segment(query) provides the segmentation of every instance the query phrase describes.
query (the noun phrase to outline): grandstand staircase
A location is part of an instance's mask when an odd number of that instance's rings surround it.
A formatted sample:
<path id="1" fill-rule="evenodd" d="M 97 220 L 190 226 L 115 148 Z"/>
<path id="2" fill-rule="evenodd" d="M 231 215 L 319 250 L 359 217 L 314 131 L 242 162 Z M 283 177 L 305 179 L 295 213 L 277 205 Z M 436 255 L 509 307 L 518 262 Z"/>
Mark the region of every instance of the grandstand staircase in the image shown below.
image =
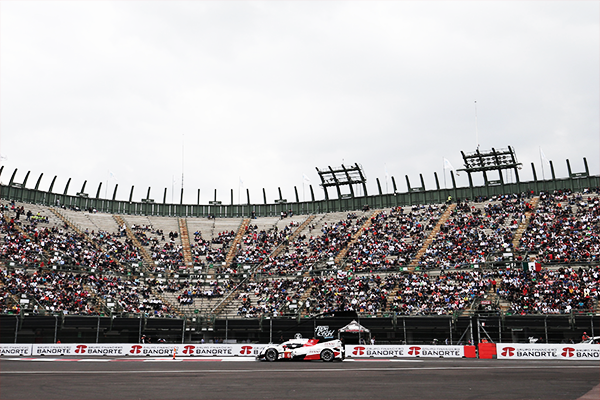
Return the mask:
<path id="1" fill-rule="evenodd" d="M 139 251 L 146 265 L 153 265 L 154 261 L 150 255 L 147 251 L 141 244 L 128 224 L 124 220 L 121 216 L 117 215 L 113 215 L 114 219 L 120 227 L 125 227 L 127 236 L 133 243 Z M 185 318 L 184 313 L 178 308 L 180 307 L 174 305 L 160 294 L 152 290 L 153 295 L 159 299 L 171 309 L 180 317 Z M 144 266 L 144 268 L 149 275 L 151 275 L 150 269 Z"/>
<path id="2" fill-rule="evenodd" d="M 372 223 L 373 219 L 375 219 L 383 210 L 375 210 L 367 220 L 363 224 L 359 230 L 355 233 L 351 239 L 347 244 L 338 254 L 334 259 L 334 264 L 339 265 L 345 257 L 352 245 L 354 245 L 362 235 L 368 228 Z M 345 265 L 345 269 L 347 269 Z"/>
<path id="3" fill-rule="evenodd" d="M 308 217 L 290 236 L 287 243 L 281 243 L 261 264 L 262 265 L 271 259 L 277 256 L 287 247 L 289 243 L 296 239 L 305 228 L 316 218 L 314 214 Z M 231 302 L 238 290 L 239 285 L 214 308 L 212 312 L 216 315 L 224 311 Z M 246 224 L 242 223 L 242 225 L 236 237 L 240 236 L 240 240 L 245 232 L 245 227 L 249 224 L 250 220 L 245 220 Z M 231 254 L 231 250 L 237 248 L 237 244 L 234 239 L 232 247 L 228 255 Z M 226 261 L 228 266 L 230 264 Z M 240 231 L 242 234 L 240 235 Z"/>
<path id="4" fill-rule="evenodd" d="M 518 227 L 513 238 L 513 242 L 512 243 L 513 249 L 517 249 L 521 238 L 528 227 L 530 223 L 532 216 L 537 208 L 540 198 L 538 197 L 533 197 L 531 204 L 531 211 L 525 212 L 525 219 Z"/>
<path id="5" fill-rule="evenodd" d="M 86 240 L 90 243 L 98 250 L 103 252 L 100 246 L 94 241 L 90 240 L 88 236 L 69 220 L 61 213 L 57 210 L 53 208 L 48 209 L 54 214 L 70 228 L 72 229 L 79 235 L 86 238 Z M 91 293 L 96 303 L 100 306 L 105 310 L 108 310 L 105 300 L 98 296 L 96 292 L 88 285 L 84 283 L 84 289 L 90 293 Z M 123 268 L 122 264 L 120 264 L 114 257 L 110 256 L 111 260 L 118 266 Z"/>
<path id="6" fill-rule="evenodd" d="M 139 251 L 144 261 L 148 265 L 153 265 L 154 262 L 151 256 L 141 244 L 128 224 L 124 220 L 121 216 L 117 215 L 113 215 L 113 218 L 117 223 L 120 227 L 125 227 L 126 232 L 126 236 L 132 241 L 134 245 Z M 149 272 L 147 268 L 145 269 Z"/>
<path id="7" fill-rule="evenodd" d="M 337 265 L 342 262 L 350 248 L 360 237 L 368 228 L 372 223 L 373 219 L 377 217 L 383 210 L 375 210 L 367 220 L 363 224 L 359 230 L 354 234 L 352 238 L 344 248 L 338 254 L 333 261 Z M 304 305 L 306 304 L 306 301 L 310 295 L 310 288 L 304 292 L 298 301 L 298 304 L 300 304 L 301 310 L 301 317 L 306 317 L 307 315 Z M 303 278 L 310 278 L 310 271 L 305 271 Z M 344 270 L 347 270 L 347 266 L 344 266 Z"/>
<path id="8" fill-rule="evenodd" d="M 179 224 L 179 228 L 183 250 L 184 264 L 185 262 L 186 267 L 191 267 L 193 264 L 193 260 L 191 250 L 189 235 L 187 224 L 187 220 L 183 218 L 178 219 Z"/>
<path id="9" fill-rule="evenodd" d="M 274 258 L 281 254 L 288 246 L 290 242 L 294 241 L 307 226 L 315 219 L 315 214 L 311 214 L 289 237 L 287 243 L 281 243 L 272 253 L 269 258 Z"/>
<path id="10" fill-rule="evenodd" d="M 250 223 L 251 219 L 244 219 L 241 224 L 235 237 L 231 244 L 231 246 L 225 260 L 225 267 L 229 267 L 237 253 L 237 246 L 241 243 L 243 236 L 246 232 L 246 229 Z"/>
<path id="11" fill-rule="evenodd" d="M 436 225 L 432 230 L 415 257 L 412 261 L 409 266 L 409 271 L 414 271 L 415 267 L 417 267 L 427 250 L 430 245 L 433 241 L 443 225 L 450 217 L 453 211 L 456 207 L 455 203 L 448 205 L 445 211 L 442 215 L 438 221 Z"/>

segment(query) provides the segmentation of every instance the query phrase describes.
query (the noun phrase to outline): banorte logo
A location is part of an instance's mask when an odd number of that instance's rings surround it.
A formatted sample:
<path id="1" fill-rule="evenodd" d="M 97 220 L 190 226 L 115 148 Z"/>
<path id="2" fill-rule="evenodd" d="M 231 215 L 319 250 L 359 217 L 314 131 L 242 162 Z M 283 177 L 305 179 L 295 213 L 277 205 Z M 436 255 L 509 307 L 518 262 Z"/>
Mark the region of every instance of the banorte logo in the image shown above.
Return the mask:
<path id="1" fill-rule="evenodd" d="M 140 345 L 134 345 L 130 348 L 132 349 L 129 351 L 131 354 L 140 354 L 141 352 L 142 346 Z"/>
<path id="2" fill-rule="evenodd" d="M 195 346 L 191 345 L 185 345 L 184 348 L 183 353 L 186 354 L 193 354 L 194 352 Z"/>
<path id="3" fill-rule="evenodd" d="M 575 349 L 570 347 L 567 347 L 563 348 L 562 356 L 565 357 L 573 357 L 574 355 Z"/>
<path id="4" fill-rule="evenodd" d="M 242 346 L 240 352 L 240 354 L 244 355 L 245 354 L 251 354 L 252 348 L 254 347 L 250 346 Z"/>
<path id="5" fill-rule="evenodd" d="M 511 347 L 505 347 L 502 352 L 501 355 L 505 357 L 510 357 L 514 356 L 514 354 L 515 348 Z"/>
<path id="6" fill-rule="evenodd" d="M 414 346 L 412 347 L 410 347 L 409 350 L 408 354 L 410 355 L 414 355 L 416 356 L 420 354 L 421 348 L 422 347 Z"/>
<path id="7" fill-rule="evenodd" d="M 353 355 L 364 355 L 365 347 L 360 346 L 356 346 L 353 351 Z"/>
<path id="8" fill-rule="evenodd" d="M 75 351 L 75 353 L 80 353 L 82 354 L 86 352 L 87 346 L 85 345 L 77 345 Z"/>

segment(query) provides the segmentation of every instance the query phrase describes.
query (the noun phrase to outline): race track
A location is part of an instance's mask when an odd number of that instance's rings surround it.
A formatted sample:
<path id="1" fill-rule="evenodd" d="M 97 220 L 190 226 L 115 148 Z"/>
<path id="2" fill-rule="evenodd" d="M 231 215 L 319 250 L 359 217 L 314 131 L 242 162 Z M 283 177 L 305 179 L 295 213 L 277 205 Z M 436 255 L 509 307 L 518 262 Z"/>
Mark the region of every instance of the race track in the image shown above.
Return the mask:
<path id="1" fill-rule="evenodd" d="M 46 358 L 3 358 L 0 362 L 0 399 L 283 399 L 558 399 L 600 399 L 600 365 L 596 362 L 478 360 L 470 359 L 437 359 L 349 360 L 334 363 L 312 362 L 289 362 L 271 363 L 242 359 L 225 360 L 210 358 L 109 359 L 105 358 L 54 359 Z"/>

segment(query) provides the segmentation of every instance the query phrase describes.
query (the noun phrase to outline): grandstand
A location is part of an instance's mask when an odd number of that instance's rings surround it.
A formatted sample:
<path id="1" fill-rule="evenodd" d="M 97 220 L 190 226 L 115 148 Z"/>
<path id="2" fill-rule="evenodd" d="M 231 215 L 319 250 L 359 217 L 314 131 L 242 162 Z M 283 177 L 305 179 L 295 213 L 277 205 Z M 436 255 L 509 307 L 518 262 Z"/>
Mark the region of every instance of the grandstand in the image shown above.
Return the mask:
<path id="1" fill-rule="evenodd" d="M 480 187 L 457 188 L 452 175 L 452 189 L 412 190 L 407 176 L 409 192 L 317 201 L 264 204 L 230 205 L 180 205 L 100 199 L 84 196 L 39 191 L 14 182 L 15 170 L 8 185 L 0 185 L 0 293 L 0 342 L 117 341 L 137 342 L 142 334 L 172 341 L 226 340 L 263 341 L 300 332 L 311 337 L 317 324 L 344 325 L 355 317 L 363 320 L 382 342 L 420 343 L 446 339 L 453 343 L 488 338 L 495 341 L 522 340 L 531 335 L 550 341 L 572 340 L 582 328 L 599 332 L 600 248 L 600 178 L 589 175 L 585 158 L 586 173 L 569 173 L 569 178 L 538 181 L 532 164 L 535 181 L 506 184 L 488 180 Z"/>

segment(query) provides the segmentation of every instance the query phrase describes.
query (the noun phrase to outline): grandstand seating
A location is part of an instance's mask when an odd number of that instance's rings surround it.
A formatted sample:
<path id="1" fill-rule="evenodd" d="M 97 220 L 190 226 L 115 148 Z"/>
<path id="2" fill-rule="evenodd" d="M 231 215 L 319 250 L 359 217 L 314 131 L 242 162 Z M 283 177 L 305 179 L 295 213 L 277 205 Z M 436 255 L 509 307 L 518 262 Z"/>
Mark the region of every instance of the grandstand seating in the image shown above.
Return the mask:
<path id="1" fill-rule="evenodd" d="M 156 317 L 200 314 L 226 316 L 230 318 L 258 318 L 265 315 L 309 316 L 324 312 L 351 310 L 375 316 L 392 315 L 435 315 L 458 314 L 482 309 L 480 304 L 485 298 L 488 312 L 557 314 L 597 309 L 599 296 L 600 204 L 597 191 L 584 193 L 558 192 L 539 195 L 508 195 L 474 201 L 463 200 L 455 204 L 417 205 L 351 213 L 335 213 L 288 217 L 212 219 L 153 217 L 134 215 L 115 215 L 22 203 L 3 203 L 0 227 L 0 311 L 6 313 L 26 308 L 34 312 L 91 315 L 114 313 L 144 314 Z M 523 271 L 531 260 L 543 263 L 541 271 Z"/>

